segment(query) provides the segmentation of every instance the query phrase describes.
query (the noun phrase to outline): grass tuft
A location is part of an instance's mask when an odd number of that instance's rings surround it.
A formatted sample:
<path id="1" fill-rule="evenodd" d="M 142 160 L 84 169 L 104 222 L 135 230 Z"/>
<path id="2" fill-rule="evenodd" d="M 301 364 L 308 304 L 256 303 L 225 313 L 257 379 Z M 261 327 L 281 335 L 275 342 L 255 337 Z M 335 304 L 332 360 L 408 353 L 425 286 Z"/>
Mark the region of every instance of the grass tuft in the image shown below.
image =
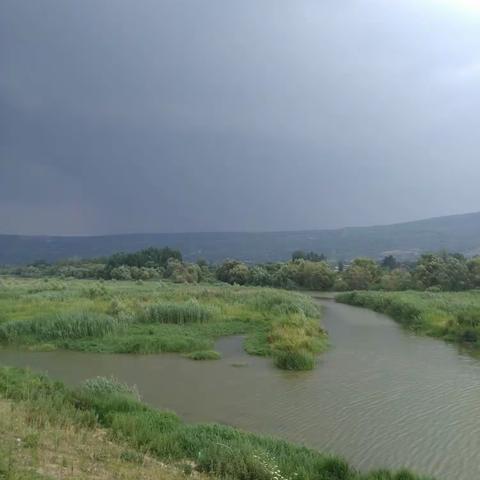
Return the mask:
<path id="1" fill-rule="evenodd" d="M 212 350 L 205 350 L 201 351 L 196 351 L 186 355 L 189 358 L 193 360 L 217 360 L 221 358 L 221 354 L 219 352 Z"/>
<path id="2" fill-rule="evenodd" d="M 129 395 L 138 400 L 140 400 L 140 396 L 136 386 L 130 386 L 121 382 L 114 377 L 95 377 L 82 382 L 81 388 L 85 391 L 90 393 L 99 395 L 112 394 Z"/>
<path id="3" fill-rule="evenodd" d="M 292 351 L 286 350 L 280 350 L 274 353 L 274 361 L 276 366 L 281 369 L 285 370 L 302 371 L 311 370 L 315 368 L 316 360 L 315 355 L 310 352 L 306 350 L 296 350 Z"/>

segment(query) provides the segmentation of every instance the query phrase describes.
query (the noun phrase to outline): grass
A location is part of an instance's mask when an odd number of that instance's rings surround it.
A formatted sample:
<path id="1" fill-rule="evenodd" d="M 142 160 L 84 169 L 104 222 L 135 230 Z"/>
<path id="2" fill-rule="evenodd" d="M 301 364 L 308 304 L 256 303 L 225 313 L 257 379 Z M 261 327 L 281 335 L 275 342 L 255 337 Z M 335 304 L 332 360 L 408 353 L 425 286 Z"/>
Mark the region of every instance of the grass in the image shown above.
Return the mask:
<path id="1" fill-rule="evenodd" d="M 139 321 L 146 323 L 171 323 L 175 324 L 198 323 L 202 323 L 210 321 L 213 316 L 213 309 L 206 306 L 200 305 L 196 299 L 192 299 L 186 302 L 178 303 L 167 302 L 150 305 L 144 309 L 146 310 L 140 313 L 139 317 Z"/>
<path id="2" fill-rule="evenodd" d="M 221 354 L 219 352 L 212 350 L 205 350 L 201 351 L 196 351 L 191 353 L 186 356 L 194 360 L 217 360 L 221 358 Z"/>
<path id="3" fill-rule="evenodd" d="M 74 419 L 59 415 L 51 415 L 47 421 L 43 421 L 41 416 L 43 411 L 48 411 L 52 408 L 49 397 L 42 397 L 43 406 L 37 409 L 30 400 L 15 402 L 0 397 L 0 478 L 7 480 L 38 480 L 74 478 L 80 480 L 123 480 L 140 478 L 144 480 L 182 480 L 192 477 L 186 473 L 184 464 L 172 464 L 168 465 L 140 451 L 131 448 L 128 444 L 111 440 L 109 432 L 98 424 L 90 425 L 83 425 Z M 198 474 L 199 480 L 207 476 Z"/>
<path id="4" fill-rule="evenodd" d="M 279 351 L 275 354 L 274 358 L 275 364 L 278 368 L 285 370 L 310 370 L 315 367 L 316 359 L 315 355 L 306 350 L 296 350 L 292 351 Z"/>
<path id="5" fill-rule="evenodd" d="M 402 292 L 350 292 L 337 295 L 337 301 L 367 308 L 387 314 L 406 327 L 418 333 L 432 336 L 465 345 L 473 349 L 480 349 L 480 290 L 463 292 L 418 292 L 414 291 Z"/>
<path id="6" fill-rule="evenodd" d="M 426 480 L 407 471 L 391 472 L 385 470 L 361 474 L 340 458 L 324 455 L 314 450 L 269 437 L 255 435 L 227 426 L 216 424 L 187 424 L 172 412 L 156 410 L 142 403 L 134 392 L 110 379 L 97 379 L 72 391 L 60 383 L 22 369 L 0 368 L 0 405 L 8 414 L 0 416 L 0 422 L 5 425 L 0 431 L 0 452 L 5 464 L 21 469 L 27 469 L 32 474 L 54 474 L 52 478 L 162 478 L 168 480 L 190 474 L 233 480 Z M 16 435 L 26 447 L 21 449 L 15 446 Z M 120 475 L 115 470 L 124 467 L 128 469 Z M 146 475 L 151 471 L 156 477 Z"/>
<path id="7" fill-rule="evenodd" d="M 318 329 L 318 325 L 313 319 L 309 319 L 303 312 L 298 312 L 282 318 L 274 323 L 268 338 L 269 342 L 273 347 L 273 354 L 275 361 L 275 365 L 279 368 L 287 370 L 310 370 L 315 367 L 316 359 L 316 354 L 320 352 L 324 349 L 324 339 L 317 334 Z"/>
<path id="8" fill-rule="evenodd" d="M 152 353 L 171 352 L 189 354 L 189 358 L 202 359 L 206 356 L 198 352 L 214 351 L 215 343 L 221 336 L 246 334 L 245 349 L 250 354 L 272 357 L 278 367 L 292 369 L 314 369 L 316 356 L 327 347 L 326 334 L 320 327 L 320 314 L 314 301 L 306 295 L 267 288 L 220 285 L 180 285 L 163 282 L 100 282 L 89 280 L 44 280 L 3 278 L 0 287 L 0 342 L 40 350 L 49 350 L 57 348 L 106 353 Z"/>
<path id="9" fill-rule="evenodd" d="M 115 394 L 132 396 L 139 400 L 140 396 L 136 386 L 130 386 L 117 380 L 113 377 L 95 377 L 85 381 L 83 384 L 83 389 L 88 392 L 94 395 L 104 395 Z"/>
<path id="10" fill-rule="evenodd" d="M 108 315 L 96 312 L 91 312 L 79 311 L 81 312 L 61 313 L 57 313 L 47 317 L 21 321 L 12 320 L 0 324 L 0 340 L 11 343 L 26 337 L 33 340 L 44 341 L 59 339 L 73 339 L 89 337 L 100 337 L 117 332 L 121 326 L 121 322 Z"/>

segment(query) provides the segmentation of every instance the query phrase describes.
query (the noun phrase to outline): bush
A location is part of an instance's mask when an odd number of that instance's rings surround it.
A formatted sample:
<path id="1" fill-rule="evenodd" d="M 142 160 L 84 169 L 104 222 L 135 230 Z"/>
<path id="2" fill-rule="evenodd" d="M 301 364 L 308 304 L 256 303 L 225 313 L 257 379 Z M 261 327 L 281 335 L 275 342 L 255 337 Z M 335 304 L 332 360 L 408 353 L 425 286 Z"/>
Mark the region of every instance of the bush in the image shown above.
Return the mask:
<path id="1" fill-rule="evenodd" d="M 353 290 L 367 290 L 375 286 L 380 281 L 381 271 L 378 265 L 374 260 L 367 258 L 356 258 L 351 264 L 343 273 L 343 279 L 348 286 L 348 289 Z"/>
<path id="2" fill-rule="evenodd" d="M 247 265 L 237 260 L 226 259 L 223 263 L 216 271 L 216 276 L 218 280 L 228 283 L 233 284 L 243 285 L 249 282 L 250 278 L 250 271 Z"/>
<path id="3" fill-rule="evenodd" d="M 84 295 L 89 298 L 93 299 L 101 297 L 104 297 L 108 295 L 108 291 L 106 287 L 103 283 L 98 283 L 98 284 L 90 286 L 89 288 L 84 289 Z"/>

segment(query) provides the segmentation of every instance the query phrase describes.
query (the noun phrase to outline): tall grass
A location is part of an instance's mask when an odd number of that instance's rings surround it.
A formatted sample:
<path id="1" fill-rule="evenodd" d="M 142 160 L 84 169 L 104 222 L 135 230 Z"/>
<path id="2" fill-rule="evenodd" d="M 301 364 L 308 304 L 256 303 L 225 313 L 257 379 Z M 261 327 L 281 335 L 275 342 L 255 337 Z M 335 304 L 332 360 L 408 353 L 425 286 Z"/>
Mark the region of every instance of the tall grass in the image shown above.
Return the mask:
<path id="1" fill-rule="evenodd" d="M 317 305 L 308 297 L 304 295 L 291 292 L 286 292 L 278 290 L 265 288 L 250 291 L 250 294 L 245 296 L 244 301 L 248 303 L 258 310 L 265 312 L 269 312 L 278 315 L 304 314 L 306 316 L 312 318 L 319 318 L 319 311 Z"/>
<path id="2" fill-rule="evenodd" d="M 326 342 L 326 335 L 320 327 L 317 321 L 306 317 L 302 312 L 288 317 L 281 318 L 273 322 L 273 326 L 269 338 L 276 366 L 283 369 L 290 370 L 310 370 L 315 367 L 316 359 L 316 355 L 325 348 Z"/>
<path id="3" fill-rule="evenodd" d="M 307 350 L 296 349 L 294 350 L 277 350 L 274 354 L 274 362 L 277 367 L 284 370 L 291 370 L 300 371 L 311 370 L 315 367 L 316 361 L 316 356 Z"/>
<path id="4" fill-rule="evenodd" d="M 74 339 L 88 337 L 101 337 L 108 334 L 111 334 L 119 330 L 120 324 L 117 320 L 107 315 L 95 312 L 84 312 L 60 313 L 44 318 L 19 321 L 10 321 L 0 324 L 0 340 L 7 342 L 14 342 L 26 337 L 30 337 L 37 340 L 49 340 Z"/>
<path id="5" fill-rule="evenodd" d="M 149 305 L 138 317 L 139 321 L 147 323 L 171 323 L 175 324 L 198 323 L 202 323 L 207 322 L 213 318 L 214 314 L 214 309 L 202 305 L 196 300 L 190 300 L 183 303 L 174 303 L 168 302 Z"/>
<path id="6" fill-rule="evenodd" d="M 113 377 L 96 377 L 85 380 L 82 384 L 83 390 L 94 395 L 105 395 L 114 394 L 129 395 L 138 400 L 140 400 L 140 395 L 136 386 L 131 386 L 120 381 Z"/>
<path id="7" fill-rule="evenodd" d="M 17 369 L 0 368 L 0 394 L 6 397 L 29 402 L 32 406 L 37 405 L 35 415 L 53 415 L 56 411 L 69 412 L 80 425 L 83 421 L 90 426 L 93 417 L 108 433 L 110 438 L 124 442 L 137 451 L 146 452 L 167 463 L 189 462 L 195 471 L 209 474 L 214 478 L 236 480 L 428 480 L 406 471 L 394 473 L 385 470 L 363 474 L 351 467 L 341 458 L 324 455 L 314 450 L 269 437 L 250 434 L 231 427 L 215 424 L 186 424 L 174 413 L 156 410 L 141 403 L 129 393 L 122 393 L 121 388 L 93 388 L 83 387 L 73 391 L 58 383 L 51 382 L 48 378 Z M 109 379 L 101 381 L 97 379 L 94 383 L 109 384 Z"/>

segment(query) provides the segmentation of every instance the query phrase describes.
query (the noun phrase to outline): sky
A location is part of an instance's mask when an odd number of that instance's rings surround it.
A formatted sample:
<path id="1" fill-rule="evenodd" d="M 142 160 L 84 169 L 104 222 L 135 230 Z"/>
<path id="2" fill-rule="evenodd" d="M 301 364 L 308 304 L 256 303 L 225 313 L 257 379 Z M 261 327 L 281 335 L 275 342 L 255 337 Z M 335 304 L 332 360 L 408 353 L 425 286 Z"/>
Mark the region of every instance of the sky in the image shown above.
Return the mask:
<path id="1" fill-rule="evenodd" d="M 391 223 L 480 210 L 480 0 L 101 0 L 1 0 L 0 5 L 0 233 L 41 234 L 97 234 L 147 232 L 242 231 L 302 230 Z"/>

